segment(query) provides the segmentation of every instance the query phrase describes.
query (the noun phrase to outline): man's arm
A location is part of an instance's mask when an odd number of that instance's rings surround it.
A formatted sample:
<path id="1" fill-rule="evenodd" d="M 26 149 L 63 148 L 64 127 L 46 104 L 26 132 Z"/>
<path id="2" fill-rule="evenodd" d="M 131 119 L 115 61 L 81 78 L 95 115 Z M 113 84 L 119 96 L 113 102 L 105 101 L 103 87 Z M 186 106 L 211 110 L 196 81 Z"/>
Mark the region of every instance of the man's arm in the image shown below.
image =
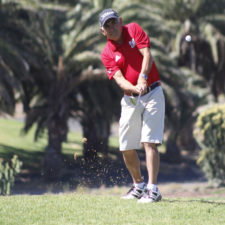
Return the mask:
<path id="1" fill-rule="evenodd" d="M 148 47 L 144 47 L 146 48 L 139 49 L 140 53 L 143 55 L 142 68 L 140 73 L 146 74 L 147 75 L 150 71 L 152 66 L 153 60 L 150 50 L 150 48 Z"/>
<path id="2" fill-rule="evenodd" d="M 140 73 L 148 75 L 150 71 L 152 66 L 153 60 L 150 50 L 150 48 L 148 47 L 144 47 L 146 48 L 139 49 L 140 52 L 143 56 L 142 67 Z M 144 77 L 142 77 L 140 76 L 137 83 L 140 87 L 142 89 L 145 91 L 147 86 L 147 82 Z"/>
<path id="3" fill-rule="evenodd" d="M 113 77 L 118 85 L 122 90 L 126 92 L 135 93 L 139 94 L 140 91 L 138 87 L 136 86 L 135 86 L 125 79 L 121 71 L 119 70 L 118 70 Z"/>
<path id="4" fill-rule="evenodd" d="M 113 77 L 120 88 L 124 91 L 128 92 L 135 93 L 139 94 L 140 92 L 145 93 L 147 89 L 148 84 L 144 77 L 141 77 L 141 75 L 138 79 L 137 85 L 135 86 L 125 79 L 121 71 L 119 70 L 118 70 Z M 139 49 L 139 50 L 143 56 L 142 67 L 141 71 L 139 72 L 147 75 L 149 72 L 152 66 L 153 59 L 152 58 L 150 50 L 148 47 L 144 47 L 146 48 Z"/>

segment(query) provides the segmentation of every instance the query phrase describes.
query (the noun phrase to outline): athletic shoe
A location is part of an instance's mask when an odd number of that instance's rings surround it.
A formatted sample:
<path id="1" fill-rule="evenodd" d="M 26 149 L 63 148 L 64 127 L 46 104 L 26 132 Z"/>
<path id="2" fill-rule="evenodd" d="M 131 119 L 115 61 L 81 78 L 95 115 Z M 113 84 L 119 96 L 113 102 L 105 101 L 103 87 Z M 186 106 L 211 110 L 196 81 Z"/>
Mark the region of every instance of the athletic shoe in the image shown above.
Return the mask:
<path id="1" fill-rule="evenodd" d="M 160 201 L 162 198 L 161 194 L 158 188 L 157 189 L 156 191 L 155 191 L 148 189 L 147 188 L 144 194 L 138 201 L 138 203 L 150 203 Z"/>
<path id="2" fill-rule="evenodd" d="M 129 191 L 128 191 L 126 195 L 122 196 L 121 199 L 140 199 L 143 195 L 145 192 L 146 188 L 145 185 L 143 189 L 136 187 L 133 185 Z"/>

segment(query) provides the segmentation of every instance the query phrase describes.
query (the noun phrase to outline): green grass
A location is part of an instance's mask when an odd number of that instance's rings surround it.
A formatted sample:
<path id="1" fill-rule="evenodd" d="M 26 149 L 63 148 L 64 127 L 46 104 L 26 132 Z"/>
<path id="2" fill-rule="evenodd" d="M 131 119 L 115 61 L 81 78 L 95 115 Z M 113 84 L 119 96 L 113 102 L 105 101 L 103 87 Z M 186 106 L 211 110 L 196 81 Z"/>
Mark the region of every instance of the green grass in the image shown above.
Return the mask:
<path id="1" fill-rule="evenodd" d="M 118 196 L 98 195 L 93 195 L 78 193 L 72 194 L 47 195 L 37 196 L 28 196 L 24 195 L 20 196 L 0 197 L 0 225 L 34 225 L 76 225 L 80 224 L 87 225 L 149 225 L 153 224 L 158 225 L 160 224 L 165 225 L 188 224 L 199 225 L 209 225 L 224 224 L 225 218 L 225 199 L 216 200 L 210 199 L 173 199 L 175 198 L 165 199 L 159 203 L 147 204 L 139 204 L 134 200 L 121 200 Z"/>
<path id="2" fill-rule="evenodd" d="M 95 191 L 86 190 L 78 187 L 75 193 L 70 193 L 54 195 L 53 194 L 37 195 L 26 195 L 0 196 L 0 225 L 69 225 L 101 225 L 148 225 L 160 225 L 181 225 L 189 224 L 198 225 L 211 225 L 224 224 L 225 218 L 225 197 L 216 197 L 196 199 L 188 198 L 166 198 L 162 201 L 156 204 L 140 205 L 135 201 L 122 201 L 119 196 L 126 191 L 123 188 L 117 187 Z M 0 119 L 0 157 L 7 158 L 11 157 L 13 154 L 17 154 L 26 166 L 32 168 L 41 166 L 39 165 L 44 153 L 44 149 L 47 144 L 46 135 L 37 142 L 33 142 L 34 132 L 34 127 L 26 136 L 20 134 L 24 123 L 13 120 Z M 82 155 L 82 137 L 80 133 L 70 132 L 68 138 L 68 142 L 63 144 L 63 154 L 72 156 L 76 151 L 77 155 Z M 118 138 L 111 138 L 109 143 L 112 148 L 118 148 Z"/>
<path id="3" fill-rule="evenodd" d="M 0 119 L 0 158 L 9 159 L 15 154 L 17 154 L 24 164 L 24 168 L 31 168 L 33 169 L 38 168 L 43 157 L 45 147 L 47 146 L 47 134 L 43 135 L 43 137 L 39 138 L 37 142 L 34 142 L 35 126 L 25 135 L 22 131 L 24 124 L 23 122 L 10 119 Z M 82 150 L 83 146 L 82 139 L 82 135 L 77 132 L 68 132 L 68 138 L 67 142 L 62 144 L 62 153 L 72 158 L 75 152 L 77 156 L 82 156 Z M 118 148 L 118 138 L 110 138 L 109 143 L 110 147 Z"/>
<path id="4" fill-rule="evenodd" d="M 24 125 L 24 123 L 20 121 L 4 119 L 0 119 L 0 130 L 1 134 L 0 139 L 0 144 L 3 145 L 7 145 L 19 148 L 24 149 L 27 151 L 42 151 L 45 147 L 47 144 L 47 136 L 46 134 L 42 137 L 36 142 L 34 142 L 34 138 L 35 128 L 34 126 L 27 134 L 23 134 L 22 129 Z M 72 151 L 77 150 L 81 150 L 82 148 L 82 137 L 80 133 L 76 132 L 69 132 L 68 137 L 68 141 L 67 143 L 63 143 L 63 151 L 72 150 Z"/>
<path id="5" fill-rule="evenodd" d="M 40 163 L 43 157 L 45 147 L 47 146 L 47 134 L 43 135 L 43 137 L 39 138 L 37 142 L 34 141 L 35 126 L 27 134 L 23 134 L 22 129 L 24 125 L 23 122 L 14 120 L 4 119 L 0 119 L 0 157 L 6 159 L 12 158 L 13 154 L 17 154 L 24 165 L 23 168 L 34 169 L 40 167 Z M 66 155 L 71 155 L 71 159 L 76 152 L 77 156 L 82 155 L 82 137 L 80 133 L 74 132 L 69 132 L 68 137 L 68 142 L 63 144 L 62 149 L 62 153 Z"/>

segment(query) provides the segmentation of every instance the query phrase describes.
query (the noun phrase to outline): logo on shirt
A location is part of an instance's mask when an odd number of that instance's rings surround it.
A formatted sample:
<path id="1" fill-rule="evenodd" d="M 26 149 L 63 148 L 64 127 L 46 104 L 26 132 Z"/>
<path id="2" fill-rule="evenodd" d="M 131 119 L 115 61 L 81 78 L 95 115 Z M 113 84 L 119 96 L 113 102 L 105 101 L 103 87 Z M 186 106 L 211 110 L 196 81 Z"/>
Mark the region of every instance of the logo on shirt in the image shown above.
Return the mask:
<path id="1" fill-rule="evenodd" d="M 121 57 L 122 56 L 116 55 L 115 59 L 116 63 Z"/>
<path id="2" fill-rule="evenodd" d="M 110 69 L 108 70 L 107 71 L 108 74 L 112 73 L 112 69 Z"/>
<path id="3" fill-rule="evenodd" d="M 136 44 L 135 43 L 134 38 L 130 41 L 129 42 L 129 46 L 130 44 L 131 48 L 134 48 Z"/>

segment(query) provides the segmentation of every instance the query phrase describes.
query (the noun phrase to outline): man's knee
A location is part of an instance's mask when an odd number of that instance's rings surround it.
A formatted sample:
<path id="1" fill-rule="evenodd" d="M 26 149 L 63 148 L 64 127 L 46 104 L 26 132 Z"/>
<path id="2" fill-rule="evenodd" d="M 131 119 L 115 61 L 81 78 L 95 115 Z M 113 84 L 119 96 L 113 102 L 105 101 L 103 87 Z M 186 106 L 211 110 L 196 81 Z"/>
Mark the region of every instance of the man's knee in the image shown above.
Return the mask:
<path id="1" fill-rule="evenodd" d="M 158 147 L 157 149 L 158 144 L 152 143 L 143 143 L 144 145 L 145 151 L 148 151 L 146 152 L 150 151 L 154 151 L 158 152 Z"/>
<path id="2" fill-rule="evenodd" d="M 136 150 L 124 150 L 126 151 L 122 151 L 123 156 L 126 157 L 131 157 L 136 154 Z"/>

